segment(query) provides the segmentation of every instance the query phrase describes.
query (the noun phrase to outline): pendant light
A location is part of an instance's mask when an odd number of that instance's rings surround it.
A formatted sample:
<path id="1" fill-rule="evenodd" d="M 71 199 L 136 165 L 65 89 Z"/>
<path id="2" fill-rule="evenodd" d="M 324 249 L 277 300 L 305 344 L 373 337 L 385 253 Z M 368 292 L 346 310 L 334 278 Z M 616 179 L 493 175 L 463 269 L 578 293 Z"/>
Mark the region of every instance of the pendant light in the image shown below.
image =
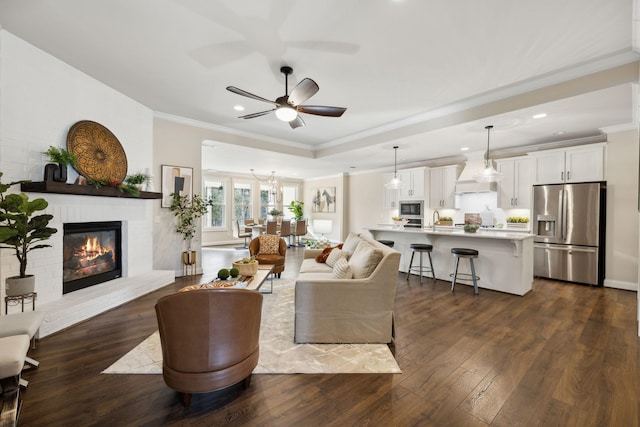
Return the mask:
<path id="1" fill-rule="evenodd" d="M 485 156 L 484 164 L 484 168 L 481 172 L 474 176 L 474 179 L 478 182 L 496 182 L 502 180 L 503 174 L 497 171 L 493 168 L 491 160 L 489 156 L 489 148 L 490 132 L 493 127 L 492 125 L 489 125 L 484 128 L 487 129 L 487 150 Z"/>
<path id="2" fill-rule="evenodd" d="M 398 189 L 401 187 L 402 183 L 400 179 L 398 178 L 397 173 L 397 152 L 398 146 L 393 146 L 394 152 L 394 176 L 389 182 L 385 184 L 385 187 L 391 189 Z"/>

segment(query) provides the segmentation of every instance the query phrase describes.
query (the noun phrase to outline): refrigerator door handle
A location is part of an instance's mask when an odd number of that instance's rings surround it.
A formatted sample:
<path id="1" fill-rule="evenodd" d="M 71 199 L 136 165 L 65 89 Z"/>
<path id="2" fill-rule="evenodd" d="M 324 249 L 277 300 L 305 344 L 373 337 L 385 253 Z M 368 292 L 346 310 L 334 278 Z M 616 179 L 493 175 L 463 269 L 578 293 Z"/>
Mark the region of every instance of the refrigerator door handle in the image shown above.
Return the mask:
<path id="1" fill-rule="evenodd" d="M 546 244 L 534 244 L 534 248 L 544 249 L 548 249 L 558 251 L 571 252 L 594 253 L 598 250 L 595 248 L 588 248 L 569 246 L 562 246 Z"/>
<path id="2" fill-rule="evenodd" d="M 564 202 L 565 200 L 564 194 L 564 190 L 560 190 L 558 193 L 558 208 L 559 212 L 558 216 L 559 220 L 559 230 L 560 238 L 564 243 L 565 239 L 565 226 L 564 228 L 565 222 L 566 210 Z"/>

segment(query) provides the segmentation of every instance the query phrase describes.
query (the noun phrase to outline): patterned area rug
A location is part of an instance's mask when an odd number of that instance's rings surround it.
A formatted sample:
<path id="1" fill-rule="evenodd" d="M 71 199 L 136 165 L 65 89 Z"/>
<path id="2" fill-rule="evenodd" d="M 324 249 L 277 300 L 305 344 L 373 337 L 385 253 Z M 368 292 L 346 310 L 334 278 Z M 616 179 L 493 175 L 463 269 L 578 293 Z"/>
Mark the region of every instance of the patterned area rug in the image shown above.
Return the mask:
<path id="1" fill-rule="evenodd" d="M 282 374 L 305 373 L 313 374 L 352 373 L 402 373 L 387 345 L 381 344 L 297 344 L 293 343 L 294 319 L 294 280 L 282 278 L 274 280 L 274 289 L 272 294 L 264 294 L 260 344 L 260 360 L 253 374 Z M 159 335 L 157 331 L 105 370 L 104 374 L 162 374 L 162 359 Z"/>

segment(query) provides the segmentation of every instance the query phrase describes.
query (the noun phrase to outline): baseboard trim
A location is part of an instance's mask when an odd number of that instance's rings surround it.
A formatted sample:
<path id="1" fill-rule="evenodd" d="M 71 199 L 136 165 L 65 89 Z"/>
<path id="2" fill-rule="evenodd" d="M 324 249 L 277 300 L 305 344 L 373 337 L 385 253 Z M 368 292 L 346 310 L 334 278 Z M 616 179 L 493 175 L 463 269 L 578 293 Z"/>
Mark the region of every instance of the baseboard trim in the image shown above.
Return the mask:
<path id="1" fill-rule="evenodd" d="M 619 289 L 633 291 L 637 292 L 638 288 L 638 284 L 633 282 L 620 281 L 618 280 L 605 279 L 604 282 L 604 287 L 607 287 Z"/>

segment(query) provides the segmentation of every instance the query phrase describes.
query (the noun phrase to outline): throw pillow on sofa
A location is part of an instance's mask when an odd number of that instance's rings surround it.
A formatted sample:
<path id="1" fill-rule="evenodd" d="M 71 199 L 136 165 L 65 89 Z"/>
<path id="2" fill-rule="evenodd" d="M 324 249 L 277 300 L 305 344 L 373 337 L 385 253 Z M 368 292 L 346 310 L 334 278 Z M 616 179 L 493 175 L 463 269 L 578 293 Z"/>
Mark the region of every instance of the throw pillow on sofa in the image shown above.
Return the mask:
<path id="1" fill-rule="evenodd" d="M 326 261 L 329 255 L 332 250 L 337 248 L 342 250 L 343 244 L 339 244 L 338 246 L 325 248 L 317 257 L 316 255 L 315 261 L 319 263 L 326 263 Z"/>
<path id="2" fill-rule="evenodd" d="M 369 277 L 383 257 L 382 251 L 376 248 L 367 242 L 365 241 L 361 241 L 349 259 L 349 264 L 353 272 L 353 278 L 357 279 Z"/>
<path id="3" fill-rule="evenodd" d="M 363 240 L 358 236 L 360 235 L 352 232 L 351 232 L 344 241 L 342 249 L 350 254 L 353 254 L 361 240 Z"/>
<path id="4" fill-rule="evenodd" d="M 333 278 L 338 279 L 353 279 L 353 273 L 351 268 L 346 258 L 340 258 L 335 264 L 332 271 Z"/>
<path id="5" fill-rule="evenodd" d="M 279 254 L 280 237 L 276 235 L 259 235 L 259 242 L 260 244 L 258 254 L 260 255 Z"/>
<path id="6" fill-rule="evenodd" d="M 327 258 L 326 263 L 326 265 L 333 268 L 335 264 L 339 259 L 343 258 L 347 259 L 348 257 L 348 253 L 341 249 L 337 249 L 337 248 L 332 250 Z"/>

